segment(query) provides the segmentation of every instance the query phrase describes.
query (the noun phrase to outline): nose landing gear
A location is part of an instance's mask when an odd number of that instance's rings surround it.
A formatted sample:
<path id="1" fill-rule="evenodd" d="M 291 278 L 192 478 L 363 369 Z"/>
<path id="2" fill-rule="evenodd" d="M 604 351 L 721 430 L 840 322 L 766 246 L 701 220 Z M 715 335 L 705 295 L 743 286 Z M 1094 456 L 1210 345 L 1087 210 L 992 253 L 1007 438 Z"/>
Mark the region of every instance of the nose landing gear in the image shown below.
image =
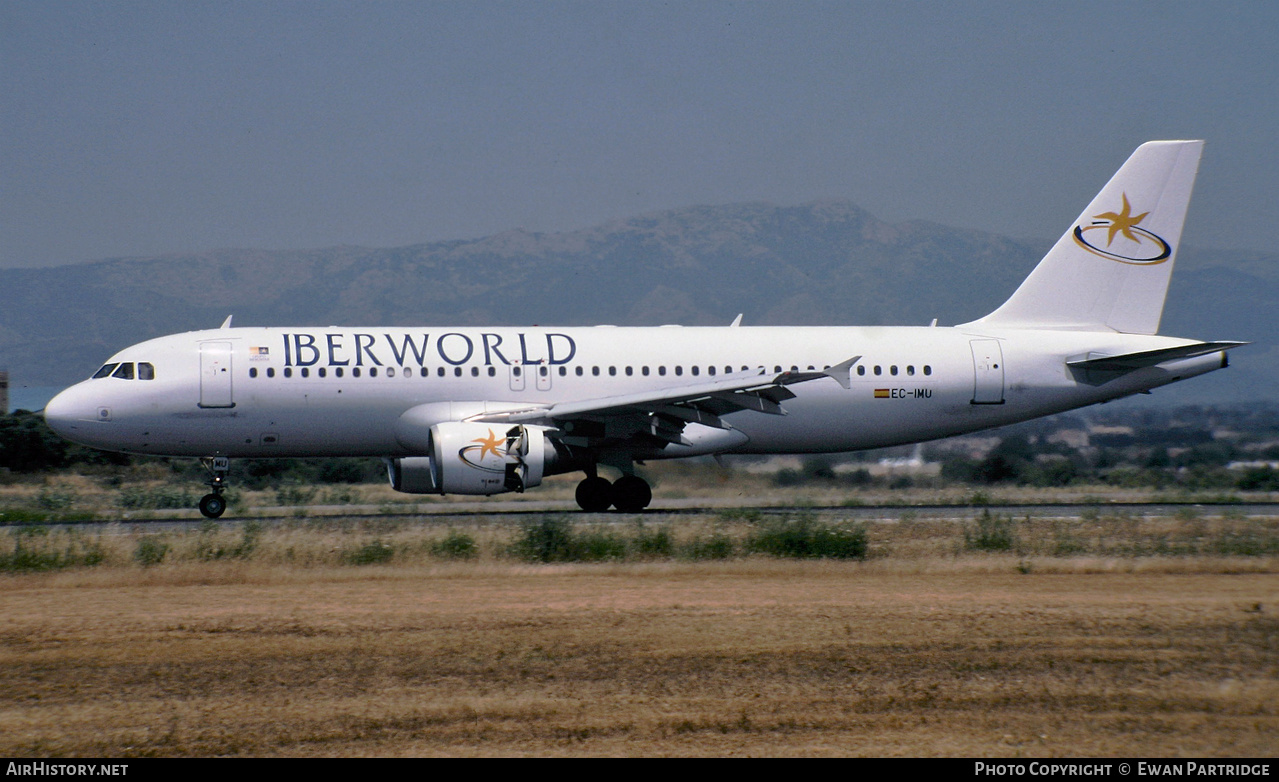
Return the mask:
<path id="1" fill-rule="evenodd" d="M 212 489 L 212 493 L 206 495 L 200 500 L 199 507 L 202 514 L 208 518 L 218 518 L 225 512 L 227 504 L 223 494 L 227 485 L 227 477 L 229 473 L 229 457 L 204 457 L 199 460 L 209 474 L 210 479 L 205 483 Z"/>

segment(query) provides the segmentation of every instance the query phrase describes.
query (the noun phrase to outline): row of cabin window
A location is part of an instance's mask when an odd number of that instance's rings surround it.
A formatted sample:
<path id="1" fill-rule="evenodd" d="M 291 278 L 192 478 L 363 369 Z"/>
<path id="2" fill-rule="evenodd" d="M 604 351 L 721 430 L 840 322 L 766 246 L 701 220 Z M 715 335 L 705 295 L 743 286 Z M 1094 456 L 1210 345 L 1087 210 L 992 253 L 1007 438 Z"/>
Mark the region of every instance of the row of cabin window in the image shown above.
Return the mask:
<path id="1" fill-rule="evenodd" d="M 550 367 L 537 365 L 538 374 L 543 377 L 550 375 Z M 396 367 L 388 367 L 383 369 L 386 377 L 395 377 L 397 373 Z M 310 378 L 310 368 L 302 367 L 297 370 L 301 378 Z M 283 377 L 291 379 L 294 375 L 294 368 L 287 367 L 282 370 Z M 608 376 L 617 376 L 619 367 L 609 365 L 606 369 Z M 265 376 L 272 379 L 276 376 L 276 369 L 268 366 L 265 370 Z M 324 378 L 328 376 L 326 367 L 316 368 L 317 377 Z M 361 367 L 351 367 L 351 377 L 360 377 L 362 373 Z M 512 366 L 512 374 L 517 377 L 522 375 L 523 366 Z M 472 366 L 469 371 L 472 377 L 480 377 L 480 367 Z M 453 375 L 460 378 L 464 375 L 463 367 L 453 367 Z M 344 367 L 334 367 L 334 377 L 344 377 Z M 586 370 L 581 365 L 574 368 L 575 376 L 584 376 Z M 685 372 L 683 366 L 674 366 L 673 371 L 676 376 L 682 376 Z M 378 367 L 371 367 L 367 369 L 369 377 L 378 377 Z M 486 368 L 488 377 L 496 377 L 496 368 L 490 365 Z M 628 366 L 623 368 L 623 374 L 633 377 L 635 368 Z M 249 378 L 259 377 L 259 371 L 257 367 L 250 367 Z M 436 371 L 438 377 L 447 377 L 447 369 L 439 366 Z M 657 376 L 667 375 L 667 366 L 657 366 Z M 568 367 L 558 366 L 558 375 L 564 377 L 568 375 Z M 600 366 L 592 366 L 591 376 L 600 376 L 602 372 Z M 689 371 L 694 377 L 701 374 L 700 366 L 692 366 Z M 419 369 L 420 377 L 429 377 L 430 371 L 426 366 Z M 413 377 L 413 369 L 403 368 L 402 373 L 405 378 Z M 642 366 L 639 373 L 644 376 L 650 376 L 650 367 Z M 717 374 L 717 367 L 708 367 L 706 371 L 711 377 Z M 732 366 L 725 366 L 724 371 L 727 375 L 733 371 Z M 773 369 L 779 373 L 784 370 L 780 365 Z M 742 366 L 741 371 L 748 371 L 750 367 Z M 798 371 L 798 366 L 791 366 L 792 371 Z"/>
<path id="2" fill-rule="evenodd" d="M 320 378 L 328 378 L 328 369 L 324 367 L 316 368 L 316 376 Z M 337 378 L 345 377 L 345 367 L 334 367 L 333 376 Z M 310 378 L 310 368 L 304 367 L 296 370 L 301 378 Z M 291 367 L 287 367 L 282 370 L 283 378 L 293 378 L 295 369 Z M 397 371 L 395 367 L 384 368 L 384 376 L 389 377 L 396 377 Z M 353 366 L 350 371 L 352 377 L 357 378 L 362 377 L 362 368 Z M 273 378 L 277 375 L 275 368 L 269 367 L 264 370 L 266 378 Z M 249 372 L 249 378 L 256 378 L 260 375 L 257 367 L 250 367 Z M 377 367 L 371 367 L 367 369 L 369 377 L 377 377 L 379 373 Z M 404 378 L 413 378 L 413 371 L 405 367 L 402 372 Z M 420 376 L 424 378 L 430 376 L 430 370 L 423 366 L 420 370 Z M 480 367 L 471 367 L 470 375 L 477 378 L 480 374 Z M 496 376 L 496 368 L 489 366 L 487 370 L 487 376 L 492 377 Z M 463 376 L 463 369 L 459 367 L 454 367 L 454 375 L 459 377 Z M 446 377 L 446 369 L 443 367 L 438 367 L 438 377 Z"/>
<path id="3" fill-rule="evenodd" d="M 549 376 L 550 367 L 538 365 L 538 374 L 543 377 Z M 385 377 L 395 377 L 397 373 L 396 367 L 384 368 Z M 302 378 L 310 378 L 310 368 L 305 367 L 297 369 Z M 287 367 L 282 370 L 284 378 L 293 378 L 294 368 Z M 321 367 L 316 370 L 318 378 L 327 378 L 327 368 Z M 514 365 L 511 369 L 513 376 L 520 377 L 523 367 Z M 610 376 L 616 376 L 619 372 L 617 366 L 609 366 L 606 373 Z M 480 377 L 480 367 L 472 366 L 469 371 L 472 377 Z M 344 376 L 344 367 L 334 367 L 334 376 L 340 378 Z M 361 376 L 361 367 L 351 367 L 351 376 L 357 378 Z M 575 376 L 584 376 L 586 370 L 581 365 L 574 368 Z M 625 376 L 634 376 L 634 367 L 627 366 L 622 369 Z M 276 370 L 268 366 L 265 371 L 266 377 L 274 379 Z M 437 377 L 446 377 L 448 370 L 444 367 L 437 367 Z M 673 368 L 674 376 L 684 375 L 684 368 L 678 365 Z M 565 377 L 568 373 L 568 367 L 558 366 L 558 376 Z M 462 367 L 453 367 L 454 377 L 462 377 L 464 372 Z M 914 365 L 907 365 L 906 375 L 913 376 L 917 373 Z M 406 379 L 413 376 L 413 370 L 405 367 L 401 372 Z M 663 365 L 657 367 L 657 376 L 667 375 L 667 368 Z M 486 374 L 490 377 L 496 377 L 496 368 L 488 365 Z M 370 377 L 378 377 L 378 367 L 369 367 L 368 372 Z M 878 377 L 883 374 L 882 366 L 875 365 L 872 373 Z M 897 365 L 890 365 L 888 374 L 895 376 L 899 374 Z M 650 367 L 642 366 L 639 371 L 642 376 L 650 376 Z M 601 376 L 601 367 L 592 366 L 591 376 Z M 420 367 L 419 374 L 424 378 L 430 375 L 428 367 Z M 698 376 L 701 372 L 700 366 L 694 366 L 690 368 L 691 375 Z M 866 366 L 859 365 L 857 369 L 858 376 L 866 376 Z M 258 368 L 249 368 L 250 379 L 258 377 Z M 927 376 L 932 374 L 931 366 L 923 365 L 923 374 Z M 713 376 L 717 374 L 717 367 L 707 367 L 707 374 Z M 731 366 L 724 366 L 724 374 L 730 374 L 734 371 Z M 785 370 L 781 365 L 773 367 L 776 374 Z M 789 371 L 799 371 L 799 366 L 791 366 Z M 749 371 L 749 367 L 743 365 L 740 371 Z M 813 371 L 816 367 L 809 365 L 808 370 Z"/>
<path id="4" fill-rule="evenodd" d="M 905 374 L 913 377 L 916 373 L 916 367 L 908 364 L 905 368 Z M 883 373 L 883 367 L 876 364 L 873 368 L 873 376 L 881 376 Z M 896 365 L 890 365 L 888 369 L 891 376 L 897 376 L 900 368 Z M 867 368 L 863 365 L 857 365 L 857 372 L 858 376 L 865 376 L 867 373 Z M 922 368 L 923 375 L 931 377 L 932 371 L 931 365 L 924 365 Z"/>
<path id="5" fill-rule="evenodd" d="M 135 365 L 132 361 L 122 363 L 109 363 L 100 368 L 92 377 L 95 379 L 109 377 L 130 380 L 136 379 L 145 380 L 154 380 L 155 372 L 153 365 L 147 362 L 137 362 L 135 375 Z"/>

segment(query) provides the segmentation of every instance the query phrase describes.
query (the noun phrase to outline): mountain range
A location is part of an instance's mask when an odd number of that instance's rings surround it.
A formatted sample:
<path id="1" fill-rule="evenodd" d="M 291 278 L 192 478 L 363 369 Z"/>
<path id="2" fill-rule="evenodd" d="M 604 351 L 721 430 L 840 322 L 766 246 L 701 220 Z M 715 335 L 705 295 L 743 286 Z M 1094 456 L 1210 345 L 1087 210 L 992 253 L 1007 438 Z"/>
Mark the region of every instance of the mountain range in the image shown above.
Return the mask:
<path id="1" fill-rule="evenodd" d="M 1018 239 L 924 221 L 886 222 L 845 201 L 822 201 L 794 207 L 755 203 L 679 208 L 563 233 L 505 232 L 488 237 L 390 248 L 341 247 L 289 251 L 235 250 L 107 260 L 49 268 L 0 270 L 0 366 L 8 366 L 14 384 L 58 386 L 81 380 L 123 346 L 168 333 L 216 327 L 231 313 L 236 325 L 659 325 L 726 325 L 740 312 L 746 325 L 927 325 L 934 317 L 944 326 L 979 318 L 1003 302 L 1052 244 L 1048 240 Z M 1279 254 L 1184 247 L 1179 254 L 1160 333 L 1202 339 L 1241 339 L 1257 343 L 1232 353 L 1233 369 L 1156 392 L 1166 402 L 1235 402 L 1279 397 L 1279 323 Z"/>

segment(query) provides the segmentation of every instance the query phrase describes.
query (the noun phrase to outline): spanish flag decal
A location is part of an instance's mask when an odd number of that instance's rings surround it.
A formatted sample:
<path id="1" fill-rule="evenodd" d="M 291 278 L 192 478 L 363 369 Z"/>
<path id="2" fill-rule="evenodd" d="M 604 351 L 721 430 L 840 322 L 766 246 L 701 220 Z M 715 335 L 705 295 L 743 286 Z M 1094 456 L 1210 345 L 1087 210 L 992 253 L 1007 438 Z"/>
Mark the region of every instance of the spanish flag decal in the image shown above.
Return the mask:
<path id="1" fill-rule="evenodd" d="M 874 398 L 878 399 L 881 398 L 890 398 L 890 389 L 874 389 Z"/>

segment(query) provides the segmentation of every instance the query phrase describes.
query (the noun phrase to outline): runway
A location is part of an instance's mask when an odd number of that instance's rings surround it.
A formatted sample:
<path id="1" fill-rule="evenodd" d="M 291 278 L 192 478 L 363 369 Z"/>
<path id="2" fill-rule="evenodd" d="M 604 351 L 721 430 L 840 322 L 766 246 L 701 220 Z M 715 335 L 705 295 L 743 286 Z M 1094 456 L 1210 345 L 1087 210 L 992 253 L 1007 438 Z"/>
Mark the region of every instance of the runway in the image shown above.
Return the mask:
<path id="1" fill-rule="evenodd" d="M 895 523 L 911 519 L 967 520 L 986 512 L 1017 518 L 1077 520 L 1103 516 L 1141 518 L 1169 518 L 1179 516 L 1231 516 L 1243 518 L 1267 518 L 1279 516 L 1279 503 L 1058 503 L 969 505 L 965 504 L 870 505 L 768 504 L 765 498 L 730 503 L 709 501 L 705 498 L 656 500 L 653 507 L 639 513 L 606 512 L 586 513 L 566 501 L 438 502 L 397 505 L 327 505 L 258 507 L 240 515 L 232 511 L 215 522 L 222 524 L 235 524 L 250 520 L 265 522 L 305 519 L 412 519 L 435 523 L 453 523 L 470 520 L 507 518 L 512 520 L 549 514 L 570 516 L 576 520 L 601 523 L 622 520 L 648 519 L 657 520 L 714 516 L 745 519 L 806 514 L 822 520 L 842 520 L 875 523 Z M 195 508 L 129 512 L 113 518 L 78 523 L 77 526 L 103 524 L 198 524 L 207 521 Z"/>

